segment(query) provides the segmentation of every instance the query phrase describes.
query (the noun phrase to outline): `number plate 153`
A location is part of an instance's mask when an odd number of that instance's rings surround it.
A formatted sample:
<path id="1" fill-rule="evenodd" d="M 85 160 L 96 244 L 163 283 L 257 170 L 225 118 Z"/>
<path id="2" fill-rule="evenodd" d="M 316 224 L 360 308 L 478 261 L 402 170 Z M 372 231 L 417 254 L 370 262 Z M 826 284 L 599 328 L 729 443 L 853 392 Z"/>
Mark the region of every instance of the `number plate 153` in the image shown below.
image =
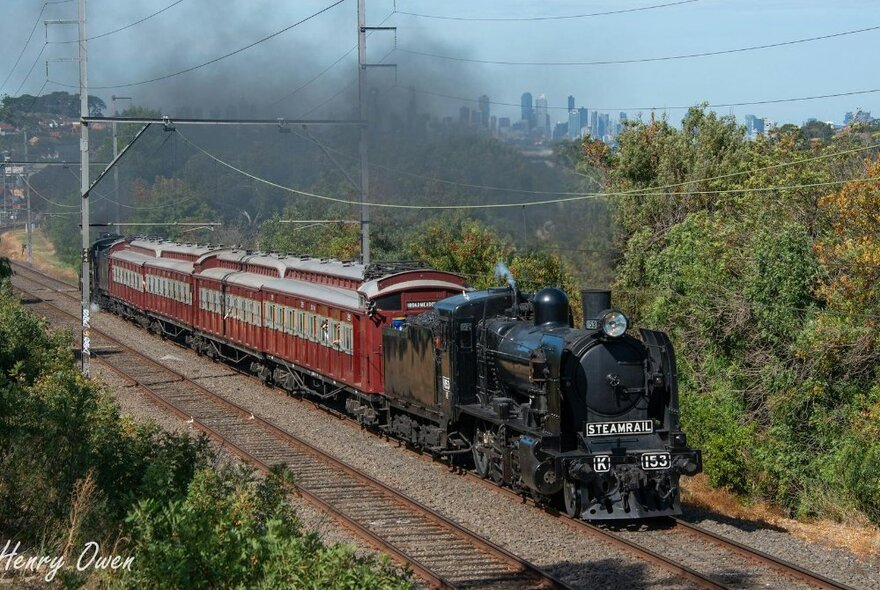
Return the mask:
<path id="1" fill-rule="evenodd" d="M 643 453 L 641 456 L 641 467 L 645 470 L 656 470 L 667 469 L 671 467 L 671 461 L 670 454 L 665 452 L 660 452 L 658 453 Z"/>

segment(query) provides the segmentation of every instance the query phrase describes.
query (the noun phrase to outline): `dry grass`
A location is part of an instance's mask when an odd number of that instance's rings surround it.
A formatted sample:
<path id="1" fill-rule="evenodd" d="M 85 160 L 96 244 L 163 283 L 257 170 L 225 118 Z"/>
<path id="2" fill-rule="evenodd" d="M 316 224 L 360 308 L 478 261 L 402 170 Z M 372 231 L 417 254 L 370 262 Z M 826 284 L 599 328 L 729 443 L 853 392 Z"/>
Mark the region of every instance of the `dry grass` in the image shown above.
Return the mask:
<path id="1" fill-rule="evenodd" d="M 78 278 L 77 273 L 72 269 L 58 260 L 54 246 L 41 230 L 36 230 L 33 235 L 33 255 L 34 267 L 42 271 L 49 273 L 58 278 L 76 282 Z M 22 246 L 26 241 L 25 230 L 16 230 L 3 233 L 0 237 L 0 256 L 24 263 L 27 259 L 27 255 L 22 253 Z"/>
<path id="2" fill-rule="evenodd" d="M 795 537 L 833 547 L 841 547 L 860 555 L 873 556 L 880 556 L 880 529 L 865 520 L 855 519 L 851 522 L 840 522 L 819 519 L 795 520 L 784 515 L 780 509 L 764 502 L 757 502 L 746 504 L 737 496 L 725 490 L 711 488 L 704 473 L 694 477 L 685 479 L 682 488 L 682 497 L 685 502 L 727 517 L 770 525 L 784 529 Z"/>

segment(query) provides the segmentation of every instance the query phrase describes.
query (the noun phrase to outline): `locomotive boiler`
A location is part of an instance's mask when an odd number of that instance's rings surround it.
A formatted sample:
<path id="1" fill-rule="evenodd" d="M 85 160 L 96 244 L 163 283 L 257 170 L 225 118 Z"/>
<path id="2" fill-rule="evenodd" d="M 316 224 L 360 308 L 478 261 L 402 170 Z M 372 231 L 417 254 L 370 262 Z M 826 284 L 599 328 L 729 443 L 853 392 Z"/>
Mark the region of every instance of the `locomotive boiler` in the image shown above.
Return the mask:
<path id="1" fill-rule="evenodd" d="M 627 317 L 611 308 L 609 291 L 582 291 L 585 322 L 582 328 L 573 328 L 567 295 L 554 287 L 539 291 L 528 302 L 512 287 L 460 294 L 437 302 L 434 311 L 411 320 L 403 329 L 385 332 L 386 375 L 397 375 L 386 382 L 386 395 L 400 407 L 423 406 L 424 416 L 432 416 L 441 434 L 438 444 L 463 446 L 459 440 L 467 441 L 476 473 L 547 503 L 562 503 L 569 515 L 590 520 L 642 518 L 680 513 L 679 476 L 701 472 L 701 452 L 690 448 L 679 424 L 677 384 L 674 353 L 666 334 L 640 329 L 640 340 L 629 334 Z M 421 400 L 412 386 L 417 374 L 423 383 Z M 428 387 L 427 372 L 436 377 L 434 387 Z M 406 392 L 393 381 L 407 382 Z M 433 428 L 424 422 L 420 429 Z"/>

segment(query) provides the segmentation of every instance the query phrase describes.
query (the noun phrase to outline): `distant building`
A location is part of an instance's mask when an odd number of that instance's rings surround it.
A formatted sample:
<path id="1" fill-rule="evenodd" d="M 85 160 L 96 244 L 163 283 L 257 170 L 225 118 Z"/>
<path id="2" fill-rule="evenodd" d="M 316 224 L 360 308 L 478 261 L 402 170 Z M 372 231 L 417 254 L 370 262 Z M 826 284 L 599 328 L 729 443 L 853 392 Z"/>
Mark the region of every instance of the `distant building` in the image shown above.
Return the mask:
<path id="1" fill-rule="evenodd" d="M 471 117 L 471 109 L 466 106 L 462 106 L 460 109 L 459 123 L 463 126 L 469 126 Z"/>
<path id="2" fill-rule="evenodd" d="M 545 133 L 549 133 L 549 118 L 547 105 L 548 105 L 546 96 L 542 94 L 535 100 L 535 114 L 537 121 L 537 126 L 544 129 Z"/>
<path id="3" fill-rule="evenodd" d="M 854 122 L 863 123 L 869 123 L 874 119 L 872 119 L 870 111 L 863 111 L 859 109 L 855 113 L 851 112 L 846 112 L 844 119 L 844 125 L 848 125 Z"/>
<path id="4" fill-rule="evenodd" d="M 745 116 L 746 128 L 748 137 L 754 139 L 758 135 L 763 133 L 765 128 L 764 120 L 753 115 L 750 114 Z"/>
<path id="5" fill-rule="evenodd" d="M 573 110 L 575 110 L 575 97 L 569 94 L 568 99 L 568 110 L 569 112 Z"/>
<path id="6" fill-rule="evenodd" d="M 553 129 L 552 140 L 560 140 L 566 137 L 568 133 L 568 122 L 557 122 Z"/>
<path id="7" fill-rule="evenodd" d="M 483 127 L 482 126 L 482 113 L 478 110 L 473 110 L 471 113 L 470 125 L 479 128 Z"/>
<path id="8" fill-rule="evenodd" d="M 575 140 L 579 138 L 581 134 L 581 127 L 580 123 L 581 119 L 581 114 L 576 110 L 573 109 L 569 111 L 568 128 L 568 135 L 570 139 Z"/>
<path id="9" fill-rule="evenodd" d="M 490 132 L 493 136 L 497 134 L 497 117 L 493 115 L 493 116 L 490 117 L 490 124 L 489 126 Z"/>
<path id="10" fill-rule="evenodd" d="M 580 117 L 580 122 L 579 127 L 582 129 L 589 126 L 589 111 L 586 107 L 582 107 L 578 109 Z"/>
<path id="11" fill-rule="evenodd" d="M 590 133 L 593 139 L 601 139 L 598 130 L 598 111 L 592 111 L 591 114 Z"/>
<path id="12" fill-rule="evenodd" d="M 481 114 L 481 126 L 488 129 L 490 121 L 490 101 L 488 96 L 484 94 L 479 97 L 478 102 L 479 106 L 479 110 Z"/>
<path id="13" fill-rule="evenodd" d="M 598 138 L 605 140 L 606 136 L 611 134 L 609 122 L 610 118 L 609 114 L 603 113 L 599 116 L 598 127 Z"/>
<path id="14" fill-rule="evenodd" d="M 521 97 L 521 119 L 528 122 L 529 127 L 531 127 L 533 123 L 533 105 L 531 92 L 524 92 Z"/>

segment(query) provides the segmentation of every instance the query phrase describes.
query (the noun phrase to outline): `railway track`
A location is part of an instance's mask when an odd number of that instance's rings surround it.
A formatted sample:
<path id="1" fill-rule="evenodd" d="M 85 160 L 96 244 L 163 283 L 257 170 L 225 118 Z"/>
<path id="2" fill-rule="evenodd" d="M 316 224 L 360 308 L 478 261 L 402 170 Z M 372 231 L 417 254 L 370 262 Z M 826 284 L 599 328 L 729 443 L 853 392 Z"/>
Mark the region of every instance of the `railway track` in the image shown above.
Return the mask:
<path id="1" fill-rule="evenodd" d="M 758 566 L 785 576 L 790 579 L 817 588 L 841 590 L 852 590 L 850 587 L 818 574 L 810 572 L 796 565 L 724 537 L 680 519 L 668 519 L 665 523 L 672 532 L 687 534 L 700 543 L 709 543 L 724 551 L 745 559 Z M 553 514 L 577 529 L 643 560 L 659 566 L 692 583 L 697 587 L 717 590 L 731 587 L 723 580 L 692 568 L 640 544 L 613 530 L 575 519 L 554 512 Z M 77 288 L 63 281 L 39 274 L 28 268 L 14 263 L 16 271 L 23 270 L 30 280 L 62 295 L 78 301 Z M 521 500 L 520 495 L 510 489 L 501 488 L 472 474 L 468 472 L 467 477 Z M 247 410 L 220 398 L 219 404 L 232 406 L 239 416 L 251 417 Z M 290 435 L 267 422 L 263 421 L 266 431 L 279 430 L 282 438 Z M 192 414 L 181 413 L 170 407 L 171 411 L 187 419 L 194 419 Z M 404 561 L 408 560 L 391 550 L 384 549 Z M 336 513 L 334 509 L 316 502 L 326 510 Z M 96 353 L 97 358 L 105 361 L 99 349 Z M 174 373 L 162 365 L 158 365 L 165 371 Z M 420 575 L 428 576 L 414 567 Z M 208 396 L 218 396 L 207 391 Z M 455 561 L 456 569 L 460 562 Z M 377 485 L 384 486 L 372 479 Z M 201 389 L 197 383 L 193 386 Z"/>
<path id="2" fill-rule="evenodd" d="M 751 561 L 761 563 L 775 570 L 788 577 L 818 588 L 829 590 L 852 590 L 852 588 L 821 575 L 806 570 L 795 564 L 781 560 L 766 553 L 747 546 L 688 522 L 680 518 L 672 518 L 675 528 L 682 530 L 699 540 L 712 543 Z"/>
<path id="3" fill-rule="evenodd" d="M 290 433 L 281 429 L 246 409 L 217 395 L 183 375 L 140 353 L 120 341 L 92 327 L 92 355 L 105 366 L 140 389 L 154 401 L 208 435 L 223 447 L 266 473 L 275 465 L 286 464 L 293 473 L 298 491 L 307 500 L 334 516 L 357 535 L 412 568 L 415 573 L 434 586 L 445 588 L 571 588 L 564 582 L 403 494 L 392 489 L 359 470 L 343 463 Z M 40 312 L 50 320 L 77 328 L 79 317 L 60 306 L 53 298 L 59 296 L 75 299 L 76 288 L 56 279 L 49 279 L 26 267 L 16 266 L 18 288 L 31 296 L 27 303 L 40 306 Z"/>

